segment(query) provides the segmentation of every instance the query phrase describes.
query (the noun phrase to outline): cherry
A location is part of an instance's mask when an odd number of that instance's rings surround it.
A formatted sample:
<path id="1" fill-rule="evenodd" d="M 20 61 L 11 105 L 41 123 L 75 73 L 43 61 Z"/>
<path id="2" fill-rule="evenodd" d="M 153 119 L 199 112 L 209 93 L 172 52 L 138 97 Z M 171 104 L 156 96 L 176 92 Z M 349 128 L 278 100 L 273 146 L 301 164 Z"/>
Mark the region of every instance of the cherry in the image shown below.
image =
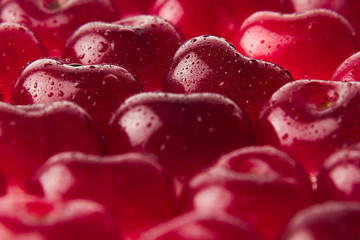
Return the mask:
<path id="1" fill-rule="evenodd" d="M 360 52 L 358 52 L 353 55 L 352 55 L 341 63 L 334 72 L 330 80 L 339 81 L 359 81 L 360 79 Z"/>
<path id="2" fill-rule="evenodd" d="M 360 221 L 360 204 L 351 202 L 327 202 L 329 203 L 319 204 L 299 212 L 289 223 L 281 240 L 292 240 L 303 239 L 320 240 L 357 239 L 360 235 L 360 231 L 359 227 Z"/>
<path id="3" fill-rule="evenodd" d="M 329 9 L 338 13 L 346 17 L 349 21 L 354 27 L 357 32 L 360 33 L 360 17 L 358 13 L 360 10 L 360 2 L 356 0 L 346 0 L 348 1 L 340 0 L 313 0 L 309 1 L 295 0 L 279 0 L 279 10 L 290 13 L 295 12 L 304 12 L 310 10 L 321 8 Z"/>
<path id="4" fill-rule="evenodd" d="M 25 68 L 27 63 L 34 60 L 47 55 L 47 51 L 45 47 L 34 35 L 29 29 L 25 27 L 18 24 L 12 23 L 0 23 L 0 44 L 1 48 L 0 53 L 0 89 L 4 96 L 5 101 L 8 101 L 12 87 L 18 74 Z"/>
<path id="5" fill-rule="evenodd" d="M 131 151 L 147 152 L 158 156 L 161 164 L 179 180 L 184 183 L 192 176 L 211 165 L 220 155 L 237 148 L 254 144 L 254 137 L 250 121 L 244 112 L 230 100 L 218 94 L 204 93 L 186 95 L 180 94 L 168 94 L 159 92 L 138 94 L 127 99 L 114 114 L 108 125 L 105 135 L 109 154 L 114 154 Z"/>
<path id="6" fill-rule="evenodd" d="M 225 0 L 221 1 L 215 0 L 156 0 L 151 12 L 168 20 L 178 27 L 187 40 L 188 39 L 206 34 L 214 35 L 226 38 L 228 41 L 232 42 L 234 38 L 234 34 L 237 28 L 243 21 L 247 17 L 254 12 L 267 9 L 268 10 L 275 10 L 277 4 L 277 0 Z"/>
<path id="7" fill-rule="evenodd" d="M 322 165 L 326 157 L 336 150 L 349 145 L 360 142 L 359 133 L 360 129 L 359 120 L 356 116 L 360 102 L 360 86 L 358 82 L 345 82 L 314 80 L 300 80 L 287 84 L 278 90 L 264 105 L 259 115 L 255 129 L 258 144 L 269 144 L 277 147 L 289 153 L 304 166 L 313 177 Z"/>
<path id="8" fill-rule="evenodd" d="M 358 51 L 360 47 L 357 34 L 350 25 L 347 20 L 333 11 L 322 9 L 295 14 L 284 14 L 267 11 L 255 13 L 246 19 L 243 24 L 238 30 L 234 45 L 240 52 L 249 57 L 263 60 L 273 62 L 289 70 L 295 79 L 304 79 L 309 78 L 326 80 L 330 78 L 336 67 L 348 57 Z"/>
<path id="9" fill-rule="evenodd" d="M 180 199 L 179 207 L 181 212 L 194 211 L 192 210 L 210 213 L 226 212 L 242 219 L 255 229 L 257 233 L 267 240 L 277 240 L 282 230 L 293 215 L 300 210 L 314 203 L 313 196 L 308 190 L 306 192 L 293 178 L 277 177 L 250 172 L 240 173 L 224 168 L 216 166 L 196 176 L 185 186 Z"/>
<path id="10" fill-rule="evenodd" d="M 2 240 L 21 240 L 25 239 L 34 240 L 76 240 L 80 239 L 95 240 L 101 239 L 106 240 L 121 240 L 122 238 L 117 228 L 114 220 L 103 206 L 91 201 L 83 200 L 78 200 L 59 202 L 53 202 L 37 197 L 24 194 L 13 194 L 0 198 L 0 235 Z"/>
<path id="11" fill-rule="evenodd" d="M 21 0 L 5 0 L 1 2 L 0 9 L 0 22 L 12 22 L 22 24 L 30 28 L 45 44 L 50 51 L 50 56 L 60 56 L 66 40 L 70 36 L 73 31 L 83 24 L 91 21 L 95 21 L 99 20 L 108 22 L 117 20 L 121 17 L 117 9 L 111 0 L 69 0 L 65 1 L 61 0 L 29 0 L 25 1 Z"/>
<path id="12" fill-rule="evenodd" d="M 29 191 L 39 193 L 40 188 L 48 199 L 61 199 L 65 200 L 78 199 L 89 199 L 100 203 L 107 207 L 117 221 L 124 236 L 128 239 L 137 239 L 142 231 L 146 230 L 173 216 L 175 204 L 175 192 L 170 178 L 159 165 L 155 157 L 142 154 L 131 153 L 107 157 L 98 156 L 75 152 L 68 152 L 55 155 L 46 162 L 37 172 L 33 178 L 29 181 L 27 186 Z"/>
<path id="13" fill-rule="evenodd" d="M 139 80 L 134 78 L 128 71 L 121 67 L 106 64 L 98 65 L 85 66 L 77 64 L 67 64 L 63 60 L 49 59 L 40 59 L 28 65 L 18 78 L 14 85 L 10 100 L 10 103 L 24 105 L 28 104 L 50 102 L 64 100 L 75 102 L 85 109 L 94 119 L 100 128 L 102 130 L 110 119 L 111 115 L 125 99 L 136 93 L 142 92 L 143 88 Z"/>
<path id="14" fill-rule="evenodd" d="M 104 148 L 103 141 L 95 124 L 88 114 L 80 107 L 72 103 L 63 101 L 46 104 L 40 104 L 25 106 L 14 106 L 4 103 L 0 103 L 0 120 L 1 124 L 0 131 L 1 132 L 0 139 L 0 168 L 3 172 L 9 186 L 17 186 L 22 187 L 25 181 L 53 154 L 64 151 L 77 150 L 97 154 L 104 154 Z"/>
<path id="15" fill-rule="evenodd" d="M 336 152 L 331 155 L 326 159 L 322 168 L 321 168 L 317 177 L 317 195 L 321 201 L 333 200 L 344 201 L 356 201 L 360 202 L 360 184 L 359 180 L 360 174 L 360 149 L 355 147 L 353 148 L 348 148 L 342 149 Z"/>
<path id="16" fill-rule="evenodd" d="M 171 220 L 152 229 L 141 237 L 140 240 L 196 240 L 200 239 L 205 240 L 214 240 L 218 239 L 235 240 L 241 239 L 244 240 L 260 240 L 260 238 L 244 223 L 238 219 L 230 215 L 224 213 L 216 214 L 212 214 L 195 211 L 181 215 Z"/>
<path id="17" fill-rule="evenodd" d="M 139 16 L 130 17 L 114 23 L 106 23 L 100 22 L 85 24 L 74 33 L 69 39 L 63 53 L 63 58 L 68 58 L 73 62 L 84 64 L 93 64 L 106 63 L 122 65 L 132 73 L 139 77 L 146 91 L 160 90 L 160 80 L 167 63 L 174 53 L 182 43 L 182 37 L 179 31 L 171 24 L 160 17 L 139 15 Z"/>
<path id="18" fill-rule="evenodd" d="M 259 110 L 265 100 L 269 97 L 279 88 L 285 84 L 293 80 L 290 74 L 278 66 L 271 63 L 248 58 L 243 56 L 231 45 L 223 39 L 213 36 L 206 36 L 208 35 L 194 38 L 183 44 L 176 53 L 166 69 L 162 79 L 162 90 L 166 92 L 181 93 L 212 92 L 222 94 L 236 102 L 239 106 L 245 110 L 251 119 L 255 120 Z"/>

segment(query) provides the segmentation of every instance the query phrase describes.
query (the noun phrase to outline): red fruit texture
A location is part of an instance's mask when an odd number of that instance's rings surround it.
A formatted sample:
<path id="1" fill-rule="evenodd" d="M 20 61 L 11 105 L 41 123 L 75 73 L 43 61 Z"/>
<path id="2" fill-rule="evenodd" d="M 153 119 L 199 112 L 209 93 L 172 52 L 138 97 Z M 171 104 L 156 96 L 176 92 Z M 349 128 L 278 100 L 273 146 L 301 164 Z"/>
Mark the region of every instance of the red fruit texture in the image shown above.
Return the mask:
<path id="1" fill-rule="evenodd" d="M 170 177 L 160 166 L 156 159 L 152 156 L 135 153 L 130 153 L 108 157 L 104 157 L 86 154 L 78 152 L 67 152 L 55 155 L 46 162 L 37 172 L 29 182 L 27 186 L 28 191 L 38 193 L 41 188 L 46 198 L 56 200 L 89 199 L 103 204 L 117 221 L 119 228 L 126 239 L 137 239 L 142 232 L 170 218 L 174 215 L 175 203 L 175 190 Z"/>
<path id="2" fill-rule="evenodd" d="M 167 63 L 183 41 L 180 32 L 170 23 L 159 17 L 147 15 L 140 15 L 121 20 L 113 23 L 98 22 L 86 24 L 77 30 L 68 40 L 63 53 L 63 58 L 67 58 L 76 63 L 80 63 L 85 65 L 105 63 L 121 65 L 139 78 L 143 85 L 146 91 L 154 91 L 160 89 L 160 80 Z"/>
<path id="3" fill-rule="evenodd" d="M 111 0 L 70 0 L 66 1 L 58 0 L 29 0 L 25 1 L 21 0 L 3 0 L 0 5 L 0 22 L 9 22 L 18 23 L 27 26 L 31 30 L 42 40 L 49 51 L 50 56 L 60 57 L 66 40 L 72 33 L 72 32 L 85 23 L 93 21 L 104 21 L 109 22 L 118 20 L 120 15 L 117 9 Z"/>
<path id="4" fill-rule="evenodd" d="M 216 240 L 221 239 L 232 240 L 236 240 L 240 239 L 245 240 L 260 240 L 260 238 L 244 223 L 240 220 L 230 215 L 224 213 L 218 214 L 211 214 L 194 211 L 186 214 L 181 215 L 171 220 L 152 229 L 141 237 L 140 240 Z"/>
<path id="5" fill-rule="evenodd" d="M 337 66 L 350 56 L 360 49 L 359 40 L 357 34 L 347 20 L 340 15 L 332 11 L 323 9 L 316 10 L 295 14 L 285 14 L 267 11 L 255 13 L 246 19 L 242 25 L 238 30 L 234 45 L 241 53 L 249 57 L 263 60 L 273 62 L 290 71 L 295 80 L 308 78 L 329 80 Z"/>
<path id="6" fill-rule="evenodd" d="M 320 201 L 336 200 L 337 201 L 355 201 L 360 202 L 360 181 L 359 183 L 360 175 L 360 149 L 356 147 L 351 148 L 349 147 L 338 151 L 329 156 L 325 161 L 323 167 L 321 168 L 317 177 L 317 195 Z"/>
<path id="7" fill-rule="evenodd" d="M 206 34 L 214 35 L 225 38 L 231 42 L 234 40 L 234 35 L 236 30 L 246 18 L 254 12 L 262 10 L 275 10 L 277 4 L 277 0 L 225 0 L 221 1 L 215 0 L 157 0 L 153 6 L 152 13 L 168 20 L 178 27 L 187 40 L 188 39 Z"/>
<path id="8" fill-rule="evenodd" d="M 336 150 L 360 142 L 360 133 L 359 119 L 356 115 L 360 104 L 360 86 L 358 82 L 348 82 L 313 80 L 300 80 L 287 84 L 278 90 L 264 105 L 259 115 L 255 128 L 256 135 L 258 144 L 269 144 L 279 148 L 290 154 L 301 163 L 312 177 L 315 175 L 322 165 L 326 157 Z"/>
<path id="9" fill-rule="evenodd" d="M 3 172 L 9 186 L 16 185 L 22 187 L 25 181 L 53 154 L 64 151 L 77 150 L 97 154 L 104 154 L 104 146 L 103 141 L 95 124 L 90 116 L 80 107 L 72 103 L 63 101 L 46 104 L 40 104 L 25 106 L 14 106 L 4 103 L 0 103 L 0 113 L 1 129 L 0 142 L 0 168 Z"/>
<path id="10" fill-rule="evenodd" d="M 182 182 L 186 181 L 191 177 L 211 165 L 221 155 L 236 148 L 254 144 L 254 136 L 250 121 L 246 114 L 230 100 L 220 95 L 208 93 L 187 95 L 179 94 L 153 93 L 143 93 L 131 97 L 125 101 L 115 113 L 110 121 L 105 135 L 109 154 L 114 154 L 132 151 L 146 152 L 156 155 L 163 166 Z"/>
<path id="11" fill-rule="evenodd" d="M 338 81 L 342 81 L 346 82 L 351 81 L 360 81 L 360 52 L 358 52 L 353 55 L 352 55 L 341 63 L 334 72 L 330 80 Z"/>
<path id="12" fill-rule="evenodd" d="M 217 165 L 207 171 L 196 176 L 185 186 L 180 199 L 179 207 L 182 212 L 190 211 L 194 210 L 209 213 L 226 212 L 242 219 L 255 229 L 258 234 L 267 240 L 277 240 L 290 218 L 300 210 L 309 206 L 315 202 L 310 182 L 302 168 L 295 161 L 285 154 L 270 147 L 247 147 L 232 152 L 223 156 Z"/>
<path id="13" fill-rule="evenodd" d="M 10 99 L 10 103 L 18 105 L 24 105 L 38 103 L 44 103 L 65 100 L 74 102 L 84 108 L 94 119 L 102 131 L 113 113 L 125 99 L 136 93 L 144 92 L 141 82 L 123 68 L 118 66 L 105 64 L 85 66 L 78 64 L 68 64 L 64 61 L 55 59 L 41 59 L 31 63 L 20 75 L 14 85 Z"/>
<path id="14" fill-rule="evenodd" d="M 0 23 L 0 89 L 4 97 L 4 101 L 8 101 L 10 95 L 11 89 L 17 77 L 24 68 L 26 67 L 27 63 L 35 60 L 41 57 L 45 57 L 47 55 L 47 51 L 43 43 L 39 41 L 31 31 L 26 27 L 18 24 L 12 23 Z"/>
<path id="15" fill-rule="evenodd" d="M 360 10 L 360 2 L 357 0 L 313 0 L 309 1 L 295 0 L 280 0 L 278 10 L 289 13 L 300 12 L 304 12 L 310 10 L 321 8 L 328 9 L 336 12 L 344 16 L 353 26 L 358 33 L 360 33 L 360 16 L 358 13 Z"/>
<path id="16" fill-rule="evenodd" d="M 135 0 L 137 1 L 129 0 L 113 0 L 114 4 L 116 5 L 120 12 L 123 18 L 139 15 L 144 14 L 150 14 L 151 9 L 153 4 L 156 0 Z"/>
<path id="17" fill-rule="evenodd" d="M 221 38 L 213 36 L 204 35 L 190 40 L 183 44 L 175 54 L 165 71 L 162 80 L 162 90 L 166 92 L 181 93 L 212 92 L 221 94 L 231 99 L 241 107 L 249 116 L 253 120 L 257 119 L 258 112 L 264 101 L 268 98 L 279 88 L 285 84 L 293 80 L 290 74 L 277 65 L 270 63 L 245 57 L 238 52 L 232 45 Z"/>
<path id="18" fill-rule="evenodd" d="M 0 198 L 0 235 L 2 240 L 72 240 L 86 239 L 89 240 L 123 240 L 118 230 L 114 220 L 104 207 L 94 202 L 85 200 L 78 200 L 59 202 L 53 202 L 33 196 L 24 194 L 9 195 Z"/>
<path id="19" fill-rule="evenodd" d="M 346 240 L 357 239 L 360 234 L 359 223 L 360 225 L 360 204 L 352 202 L 327 202 L 329 203 L 319 204 L 299 212 L 289 223 L 281 240 L 296 240 L 300 239 L 315 240 L 337 240 L 341 239 Z"/>

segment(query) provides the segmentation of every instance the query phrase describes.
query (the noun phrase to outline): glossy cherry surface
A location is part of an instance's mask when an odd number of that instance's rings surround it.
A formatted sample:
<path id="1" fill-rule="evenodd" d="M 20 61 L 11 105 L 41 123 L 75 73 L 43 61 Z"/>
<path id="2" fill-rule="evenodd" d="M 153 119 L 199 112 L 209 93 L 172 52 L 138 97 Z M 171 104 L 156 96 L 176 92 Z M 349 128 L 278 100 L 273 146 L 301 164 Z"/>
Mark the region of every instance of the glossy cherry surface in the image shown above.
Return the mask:
<path id="1" fill-rule="evenodd" d="M 65 240 L 63 239 L 74 240 L 82 239 L 95 240 L 101 239 L 106 240 L 121 240 L 122 238 L 114 220 L 105 208 L 101 205 L 91 201 L 83 200 L 78 200 L 59 202 L 54 202 L 33 196 L 24 194 L 12 194 L 4 197 L 0 198 L 0 235 L 2 240 Z"/>
<path id="2" fill-rule="evenodd" d="M 109 123 L 105 136 L 109 153 L 114 154 L 131 151 L 149 152 L 156 155 L 163 166 L 172 173 L 181 181 L 185 181 L 214 162 L 220 155 L 237 148 L 254 144 L 254 136 L 250 121 L 244 112 L 230 100 L 220 95 L 207 93 L 186 95 L 180 94 L 152 93 L 142 93 L 134 96 L 125 101 L 115 113 Z"/>
<path id="3" fill-rule="evenodd" d="M 345 82 L 314 80 L 300 80 L 287 84 L 278 90 L 265 104 L 260 113 L 255 129 L 258 143 L 263 144 L 269 144 L 277 147 L 289 153 L 304 166 L 311 175 L 314 175 L 322 165 L 325 158 L 334 151 L 341 148 L 360 141 L 359 133 L 360 129 L 359 120 L 356 115 L 360 101 L 360 86 L 358 82 Z"/>
<path id="4" fill-rule="evenodd" d="M 21 0 L 3 0 L 0 5 L 0 22 L 10 22 L 22 24 L 31 29 L 44 43 L 49 50 L 51 56 L 61 56 L 61 52 L 67 39 L 75 29 L 88 22 L 99 20 L 108 22 L 118 20 L 120 15 L 117 9 L 111 0 L 69 0 L 65 1 L 61 0 L 29 0 L 25 1 Z"/>
<path id="5" fill-rule="evenodd" d="M 233 100 L 243 109 L 247 112 L 251 119 L 256 119 L 259 110 L 265 100 L 269 97 L 279 88 L 293 79 L 289 73 L 278 66 L 271 63 L 248 58 L 242 55 L 229 43 L 223 39 L 218 37 L 205 35 L 200 37 L 193 38 L 182 45 L 171 60 L 166 70 L 162 79 L 162 90 L 166 92 L 181 93 L 210 92 L 218 93 L 226 96 Z"/>
<path id="6" fill-rule="evenodd" d="M 321 9 L 295 14 L 283 14 L 276 12 L 267 11 L 254 13 L 246 19 L 238 31 L 234 45 L 240 52 L 249 57 L 263 60 L 273 62 L 290 71 L 292 75 L 295 79 L 306 79 L 308 78 L 328 80 L 337 66 L 350 56 L 360 49 L 359 41 L 357 34 L 345 18 L 338 14 L 329 10 Z"/>
<path id="7" fill-rule="evenodd" d="M 141 237 L 140 240 L 199 240 L 197 239 L 206 240 L 215 240 L 219 239 L 234 240 L 240 239 L 245 240 L 260 240 L 260 238 L 244 223 L 238 219 L 224 213 L 218 214 L 212 214 L 193 211 L 193 212 L 181 215 L 171 220 L 152 229 Z"/>
<path id="8" fill-rule="evenodd" d="M 147 15 L 140 15 L 121 20 L 113 23 L 108 23 L 98 22 L 86 24 L 77 30 L 69 39 L 63 53 L 63 58 L 69 58 L 72 62 L 79 63 L 86 65 L 104 63 L 117 64 L 124 67 L 139 78 L 143 85 L 146 91 L 160 90 L 160 80 L 166 65 L 175 52 L 182 43 L 182 37 L 179 31 L 170 23 L 159 17 Z"/>
<path id="9" fill-rule="evenodd" d="M 317 193 L 319 200 L 324 201 L 332 200 L 343 201 L 355 201 L 360 202 L 360 149 L 355 147 L 351 148 L 349 147 L 338 151 L 329 156 L 325 161 L 323 167 L 321 168 L 317 177 Z"/>
<path id="10" fill-rule="evenodd" d="M 358 238 L 360 234 L 359 224 L 360 224 L 360 203 L 342 202 L 327 202 L 329 203 L 319 204 L 299 212 L 289 223 L 281 240 L 295 240 L 299 239 L 316 240 L 328 240 L 349 239 L 349 240 Z"/>
<path id="11" fill-rule="evenodd" d="M 141 154 L 131 153 L 109 157 L 104 157 L 85 154 L 78 152 L 68 152 L 55 155 L 46 162 L 37 172 L 30 181 L 27 186 L 30 192 L 37 192 L 41 189 L 46 198 L 57 200 L 89 199 L 100 203 L 104 205 L 118 222 L 119 228 L 126 239 L 137 239 L 142 232 L 166 220 L 174 215 L 175 203 L 175 191 L 170 177 L 160 166 L 156 159 L 152 156 Z"/>
<path id="12" fill-rule="evenodd" d="M 360 52 L 358 52 L 353 55 L 352 55 L 339 65 L 334 72 L 330 80 L 339 81 L 360 81 Z"/>
<path id="13" fill-rule="evenodd" d="M 104 154 L 104 144 L 97 127 L 92 119 L 83 109 L 76 105 L 69 102 L 55 102 L 48 104 L 41 104 L 25 106 L 14 106 L 4 103 L 0 103 L 0 120 L 1 124 L 0 147 L 0 168 L 6 178 L 8 185 L 17 185 L 22 187 L 25 181 L 53 154 L 64 151 L 76 150 L 91 153 Z"/>
<path id="14" fill-rule="evenodd" d="M 112 114 L 120 105 L 125 99 L 136 93 L 143 92 L 143 87 L 139 80 L 122 67 L 107 64 L 86 66 L 77 64 L 67 64 L 65 61 L 53 59 L 40 59 L 30 64 L 26 68 L 20 75 L 14 85 L 11 96 L 10 103 L 18 105 L 22 105 L 51 102 L 65 100 L 74 102 L 82 107 L 94 118 L 100 129 L 104 129 Z"/>
<path id="15" fill-rule="evenodd" d="M 29 29 L 25 27 L 18 24 L 12 23 L 0 23 L 0 89 L 4 97 L 4 101 L 8 101 L 10 95 L 11 89 L 17 77 L 20 73 L 26 66 L 28 62 L 33 61 L 41 57 L 45 57 L 47 55 L 47 51 L 45 47 L 35 36 Z"/>
<path id="16" fill-rule="evenodd" d="M 267 240 L 276 240 L 292 216 L 300 210 L 314 203 L 314 199 L 312 193 L 309 188 L 305 190 L 297 180 L 280 176 L 258 173 L 254 171 L 242 172 L 236 172 L 232 170 L 221 167 L 215 167 L 196 176 L 185 186 L 180 199 L 179 207 L 183 212 L 195 210 L 210 213 L 226 212 L 242 219 L 246 222 L 261 236 Z"/>

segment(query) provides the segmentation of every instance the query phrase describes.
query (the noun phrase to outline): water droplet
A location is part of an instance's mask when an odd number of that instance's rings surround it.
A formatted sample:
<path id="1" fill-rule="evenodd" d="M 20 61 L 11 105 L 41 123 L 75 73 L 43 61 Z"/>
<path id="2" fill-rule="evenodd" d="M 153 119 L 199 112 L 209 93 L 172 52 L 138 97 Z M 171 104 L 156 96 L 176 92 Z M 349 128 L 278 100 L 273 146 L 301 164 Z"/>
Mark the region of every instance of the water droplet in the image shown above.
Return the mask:
<path id="1" fill-rule="evenodd" d="M 97 50 L 100 52 L 106 52 L 108 49 L 109 45 L 107 43 L 103 42 L 99 42 L 98 47 L 97 45 Z"/>

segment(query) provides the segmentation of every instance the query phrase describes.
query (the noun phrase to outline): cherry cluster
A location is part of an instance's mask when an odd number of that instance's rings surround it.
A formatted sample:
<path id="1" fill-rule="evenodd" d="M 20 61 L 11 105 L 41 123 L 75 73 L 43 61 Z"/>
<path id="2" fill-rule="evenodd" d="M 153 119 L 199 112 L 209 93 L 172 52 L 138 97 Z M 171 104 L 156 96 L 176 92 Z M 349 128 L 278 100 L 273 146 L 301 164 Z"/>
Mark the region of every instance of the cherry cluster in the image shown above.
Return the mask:
<path id="1" fill-rule="evenodd" d="M 2 93 L 0 104 L 0 240 L 229 240 L 360 240 L 360 91 L 360 2 L 355 0 L 44 0 L 0 0 L 0 89 Z"/>

